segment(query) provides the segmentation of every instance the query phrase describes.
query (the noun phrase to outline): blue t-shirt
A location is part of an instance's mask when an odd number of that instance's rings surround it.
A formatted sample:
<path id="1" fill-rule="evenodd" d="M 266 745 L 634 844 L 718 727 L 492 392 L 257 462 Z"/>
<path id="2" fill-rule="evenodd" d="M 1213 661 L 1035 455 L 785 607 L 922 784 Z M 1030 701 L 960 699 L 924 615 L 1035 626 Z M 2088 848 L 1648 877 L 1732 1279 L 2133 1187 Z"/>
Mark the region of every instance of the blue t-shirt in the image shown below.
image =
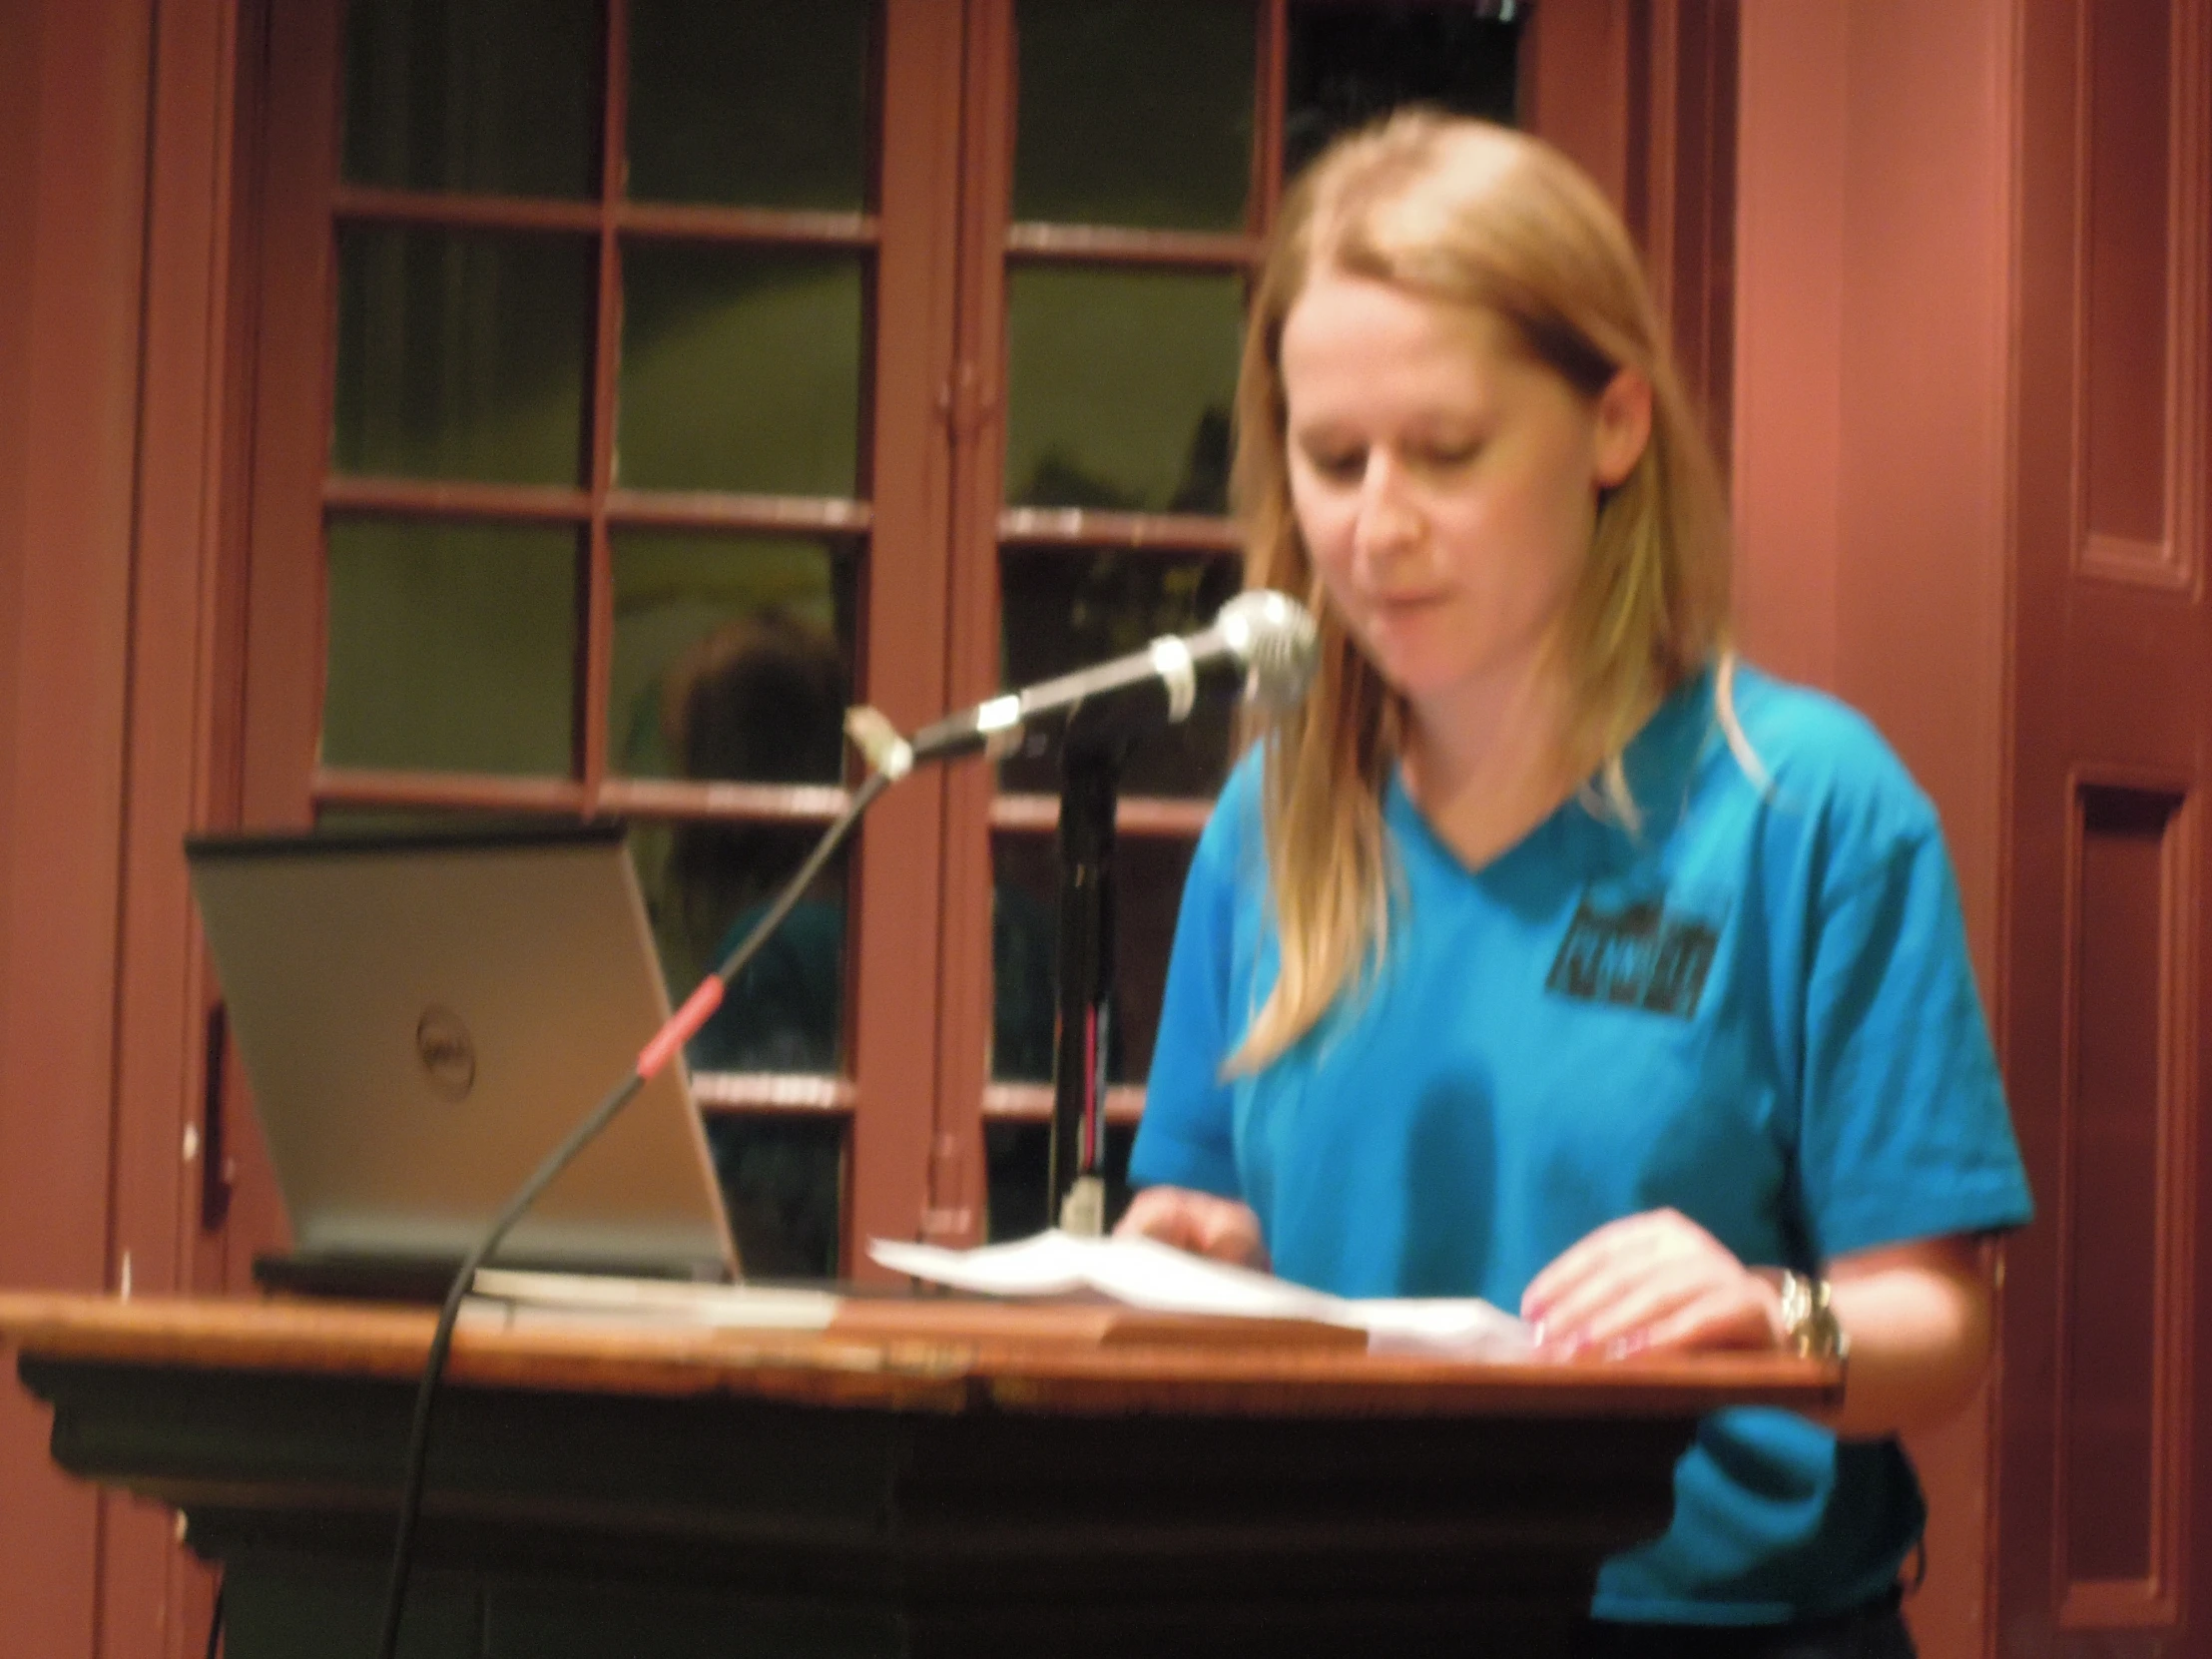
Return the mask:
<path id="1" fill-rule="evenodd" d="M 1289 1052 L 1255 1075 L 1223 1071 L 1279 971 L 1267 892 L 1257 754 L 1237 768 L 1198 846 L 1183 901 L 1132 1178 L 1239 1197 L 1255 1209 L 1279 1274 L 1349 1297 L 1477 1295 L 1512 1310 L 1536 1272 L 1603 1222 L 1667 1206 L 1689 1215 L 1746 1263 L 1814 1270 L 1832 1258 L 1890 1243 L 2019 1225 L 2031 1209 L 1967 956 L 1955 886 L 1933 807 L 1869 724 L 1835 701 L 1743 669 L 1735 676 L 1735 708 L 1766 780 L 1749 777 L 1722 737 L 1709 673 L 1687 682 L 1654 714 L 1623 759 L 1642 823 L 1634 833 L 1572 800 L 1487 864 L 1470 871 L 1436 836 L 1394 780 L 1382 806 L 1396 882 L 1384 959 Z M 1704 1623 L 1775 1623 L 1848 1608 L 1888 1589 L 1926 1519 L 1917 1480 L 1895 1440 L 1845 1441 L 1783 1410 L 1738 1407 L 1709 1416 L 1677 1469 L 1675 1518 L 1664 1536 L 1605 1563 L 1592 1610 L 1601 1618 Z"/>

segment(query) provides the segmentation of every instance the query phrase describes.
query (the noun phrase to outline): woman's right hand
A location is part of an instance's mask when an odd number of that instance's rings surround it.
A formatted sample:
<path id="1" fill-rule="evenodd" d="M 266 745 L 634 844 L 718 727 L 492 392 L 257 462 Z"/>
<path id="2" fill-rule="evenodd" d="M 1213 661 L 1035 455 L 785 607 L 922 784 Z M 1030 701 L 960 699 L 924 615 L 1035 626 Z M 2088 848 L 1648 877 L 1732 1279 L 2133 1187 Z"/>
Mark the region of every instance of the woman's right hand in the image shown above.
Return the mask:
<path id="1" fill-rule="evenodd" d="M 1257 1215 L 1244 1203 L 1200 1191 L 1157 1185 L 1138 1192 L 1114 1230 L 1116 1237 L 1147 1237 L 1185 1251 L 1264 1272 L 1270 1267 Z"/>

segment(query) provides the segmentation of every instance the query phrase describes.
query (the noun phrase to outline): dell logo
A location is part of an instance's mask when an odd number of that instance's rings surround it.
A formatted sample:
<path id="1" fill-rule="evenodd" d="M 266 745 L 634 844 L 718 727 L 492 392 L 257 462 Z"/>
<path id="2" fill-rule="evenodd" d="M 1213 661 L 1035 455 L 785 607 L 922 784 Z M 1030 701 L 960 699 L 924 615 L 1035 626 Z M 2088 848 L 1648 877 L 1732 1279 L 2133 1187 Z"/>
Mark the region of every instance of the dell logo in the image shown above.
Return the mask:
<path id="1" fill-rule="evenodd" d="M 417 1057 L 432 1090 L 443 1099 L 457 1103 L 467 1097 L 475 1079 L 476 1057 L 472 1037 L 459 1017 L 446 1008 L 433 1004 L 426 1008 L 417 1023 L 415 1038 Z"/>

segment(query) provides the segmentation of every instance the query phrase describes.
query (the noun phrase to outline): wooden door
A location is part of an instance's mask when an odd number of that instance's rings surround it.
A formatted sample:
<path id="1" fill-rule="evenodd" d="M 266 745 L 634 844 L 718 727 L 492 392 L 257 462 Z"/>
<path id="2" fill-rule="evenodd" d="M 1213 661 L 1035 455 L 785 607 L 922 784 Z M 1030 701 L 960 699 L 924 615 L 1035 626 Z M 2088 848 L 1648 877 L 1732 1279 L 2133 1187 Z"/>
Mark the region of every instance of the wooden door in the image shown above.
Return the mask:
<path id="1" fill-rule="evenodd" d="M 2002 1655 L 2176 1655 L 2212 1653 L 2212 1413 L 2199 1301 L 2212 1282 L 2212 1208 L 2203 1201 L 2212 1088 L 2212 605 L 2207 602 L 2208 340 L 2212 340 L 2212 9 L 2199 0 L 2040 0 L 2022 7 L 2018 501 L 2005 1049 L 2018 1126 L 2037 1193 L 2038 1223 L 2010 1246 L 2004 1308 L 1998 1570 L 1991 1648 Z"/>
<path id="2" fill-rule="evenodd" d="M 949 374 L 960 24 L 958 8 L 901 0 L 734 9 L 651 3 L 480 6 L 468 14 L 378 2 L 267 7 L 274 63 L 268 98 L 242 819 L 255 828 L 494 815 L 626 819 L 671 990 L 679 1001 L 844 800 L 841 708 L 866 700 L 909 728 L 942 706 L 945 463 L 936 393 Z M 925 775 L 886 799 L 817 894 L 803 996 L 753 1025 L 710 1026 L 716 1054 L 693 1060 L 725 1182 L 756 1273 L 833 1275 L 852 1231 L 911 1234 L 928 1167 L 926 1085 L 938 1025 L 933 976 L 911 972 L 935 939 L 941 780 Z M 246 1205 L 264 1242 L 277 1230 L 263 1178 Z"/>

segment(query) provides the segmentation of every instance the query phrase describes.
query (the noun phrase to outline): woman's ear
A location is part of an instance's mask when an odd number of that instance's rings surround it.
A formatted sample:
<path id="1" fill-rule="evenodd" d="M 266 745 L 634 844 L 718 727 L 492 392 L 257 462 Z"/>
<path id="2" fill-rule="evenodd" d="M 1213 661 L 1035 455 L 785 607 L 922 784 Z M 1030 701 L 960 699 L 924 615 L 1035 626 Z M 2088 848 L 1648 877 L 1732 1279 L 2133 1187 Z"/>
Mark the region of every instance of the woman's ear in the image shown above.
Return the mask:
<path id="1" fill-rule="evenodd" d="M 1624 481 L 1640 459 L 1651 437 L 1653 393 L 1650 381 L 1639 369 L 1625 366 L 1617 371 L 1598 397 L 1594 438 L 1595 479 L 1600 488 L 1612 489 Z"/>

